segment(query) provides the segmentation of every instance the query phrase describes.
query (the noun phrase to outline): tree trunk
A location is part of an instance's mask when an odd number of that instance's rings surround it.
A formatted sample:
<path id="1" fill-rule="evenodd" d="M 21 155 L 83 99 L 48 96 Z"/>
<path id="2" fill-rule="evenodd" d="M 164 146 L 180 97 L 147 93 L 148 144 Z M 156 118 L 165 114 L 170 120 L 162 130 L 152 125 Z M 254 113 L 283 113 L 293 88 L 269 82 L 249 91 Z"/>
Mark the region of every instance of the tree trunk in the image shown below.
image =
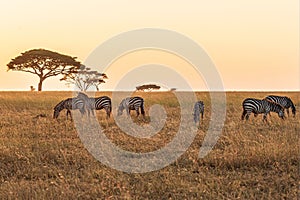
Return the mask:
<path id="1" fill-rule="evenodd" d="M 44 80 L 43 78 L 40 78 L 40 80 L 38 84 L 38 91 L 42 91 L 42 84 Z"/>

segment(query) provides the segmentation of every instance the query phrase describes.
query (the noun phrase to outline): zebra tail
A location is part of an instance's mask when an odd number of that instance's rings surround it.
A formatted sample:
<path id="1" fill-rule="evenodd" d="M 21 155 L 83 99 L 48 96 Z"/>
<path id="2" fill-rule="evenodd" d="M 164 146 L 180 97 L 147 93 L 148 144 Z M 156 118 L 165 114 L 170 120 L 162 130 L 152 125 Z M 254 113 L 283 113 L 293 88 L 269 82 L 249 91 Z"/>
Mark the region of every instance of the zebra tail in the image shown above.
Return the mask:
<path id="1" fill-rule="evenodd" d="M 144 103 L 145 102 L 142 102 L 141 107 L 141 113 L 144 117 L 145 116 Z"/>
<path id="2" fill-rule="evenodd" d="M 110 103 L 109 107 L 110 115 L 112 111 L 112 104 L 110 99 Z"/>
<path id="3" fill-rule="evenodd" d="M 292 112 L 295 118 L 296 111 L 296 108 L 293 102 L 291 100 L 291 104 Z"/>

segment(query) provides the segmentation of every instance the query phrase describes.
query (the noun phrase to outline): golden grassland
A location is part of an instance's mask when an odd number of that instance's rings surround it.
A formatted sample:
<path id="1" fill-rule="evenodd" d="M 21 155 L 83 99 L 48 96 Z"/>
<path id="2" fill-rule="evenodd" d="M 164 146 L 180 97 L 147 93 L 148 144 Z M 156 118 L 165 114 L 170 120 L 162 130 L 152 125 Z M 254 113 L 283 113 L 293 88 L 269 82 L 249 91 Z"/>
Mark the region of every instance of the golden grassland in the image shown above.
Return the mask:
<path id="1" fill-rule="evenodd" d="M 275 114 L 268 118 L 269 124 L 262 122 L 262 114 L 255 118 L 252 114 L 248 122 L 240 120 L 242 109 L 241 104 L 244 98 L 249 97 L 262 98 L 271 93 L 259 92 L 227 92 L 226 121 L 221 136 L 211 152 L 202 159 L 198 159 L 198 152 L 209 125 L 210 117 L 210 100 L 209 93 L 197 93 L 197 97 L 205 102 L 206 107 L 204 118 L 193 142 L 187 151 L 175 162 L 160 170 L 141 174 L 135 174 L 122 172 L 112 169 L 98 161 L 86 150 L 78 136 L 73 123 L 65 118 L 65 110 L 61 114 L 58 120 L 52 119 L 53 107 L 61 100 L 71 96 L 72 92 L 0 92 L 0 199 L 140 199 L 297 199 L 299 186 L 299 151 L 300 115 L 299 111 L 300 99 L 300 93 L 272 93 L 289 96 L 293 100 L 297 107 L 296 117 L 289 116 L 286 120 L 282 120 Z M 164 127 L 159 133 L 148 139 L 135 138 L 127 135 L 121 131 L 115 123 L 112 116 L 106 124 L 104 111 L 97 111 L 97 117 L 104 128 L 106 136 L 120 147 L 129 151 L 142 152 L 149 152 L 160 148 L 170 142 L 178 130 L 178 126 L 180 119 L 180 112 L 177 100 L 173 93 L 163 92 L 143 93 L 137 94 L 145 99 L 146 116 L 150 106 L 157 103 L 163 105 L 167 113 L 168 118 Z M 146 120 L 134 119 L 137 124 L 147 123 L 148 116 Z M 98 93 L 97 96 L 106 95 L 112 96 L 110 93 Z M 44 113 L 46 117 L 34 118 Z"/>

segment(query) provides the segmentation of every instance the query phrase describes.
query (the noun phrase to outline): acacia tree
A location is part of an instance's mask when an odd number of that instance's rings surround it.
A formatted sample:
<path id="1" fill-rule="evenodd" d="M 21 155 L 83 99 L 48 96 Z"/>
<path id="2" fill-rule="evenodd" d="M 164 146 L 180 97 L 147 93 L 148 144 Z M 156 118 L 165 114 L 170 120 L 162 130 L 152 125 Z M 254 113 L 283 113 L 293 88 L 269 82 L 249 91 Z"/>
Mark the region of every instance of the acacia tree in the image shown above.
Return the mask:
<path id="1" fill-rule="evenodd" d="M 159 90 L 160 88 L 160 86 L 153 84 L 148 84 L 144 85 L 138 86 L 137 85 L 136 90 L 144 91 L 147 90 L 151 91 L 154 90 Z"/>
<path id="2" fill-rule="evenodd" d="M 15 71 L 19 71 L 31 73 L 37 75 L 39 78 L 38 91 L 42 91 L 42 86 L 44 80 L 50 77 L 55 76 L 62 74 L 68 74 L 77 71 L 80 66 L 80 62 L 76 61 L 76 57 L 69 56 L 43 49 L 33 49 L 23 53 L 19 56 L 11 60 L 7 65 L 9 70 Z"/>
<path id="3" fill-rule="evenodd" d="M 63 78 L 59 79 L 62 81 L 66 81 L 68 85 L 69 84 L 74 84 L 79 90 L 84 91 L 85 91 L 92 86 L 94 86 L 99 92 L 99 85 L 106 82 L 102 79 L 106 79 L 108 78 L 106 74 L 105 73 L 101 73 L 96 71 L 92 71 L 91 68 L 81 65 L 80 69 L 71 73 L 65 74 Z"/>

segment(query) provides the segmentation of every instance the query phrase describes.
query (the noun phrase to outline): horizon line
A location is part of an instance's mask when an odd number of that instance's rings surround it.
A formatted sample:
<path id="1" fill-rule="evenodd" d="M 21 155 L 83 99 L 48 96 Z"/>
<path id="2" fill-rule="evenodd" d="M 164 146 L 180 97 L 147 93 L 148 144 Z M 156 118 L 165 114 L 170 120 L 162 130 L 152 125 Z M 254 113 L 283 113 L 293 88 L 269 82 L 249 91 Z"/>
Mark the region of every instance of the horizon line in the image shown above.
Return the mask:
<path id="1" fill-rule="evenodd" d="M 296 90 L 256 90 L 258 89 L 251 90 L 247 89 L 243 90 L 237 89 L 239 90 L 191 90 L 176 90 L 172 91 L 168 90 L 160 91 L 146 91 L 128 90 L 121 90 L 117 91 L 111 90 L 91 91 L 84 91 L 87 92 L 141 92 L 145 93 L 166 92 L 300 92 L 300 90 L 294 89 Z M 0 92 L 80 92 L 76 90 L 46 90 L 38 91 L 22 90 L 16 89 L 14 90 L 0 90 Z"/>

